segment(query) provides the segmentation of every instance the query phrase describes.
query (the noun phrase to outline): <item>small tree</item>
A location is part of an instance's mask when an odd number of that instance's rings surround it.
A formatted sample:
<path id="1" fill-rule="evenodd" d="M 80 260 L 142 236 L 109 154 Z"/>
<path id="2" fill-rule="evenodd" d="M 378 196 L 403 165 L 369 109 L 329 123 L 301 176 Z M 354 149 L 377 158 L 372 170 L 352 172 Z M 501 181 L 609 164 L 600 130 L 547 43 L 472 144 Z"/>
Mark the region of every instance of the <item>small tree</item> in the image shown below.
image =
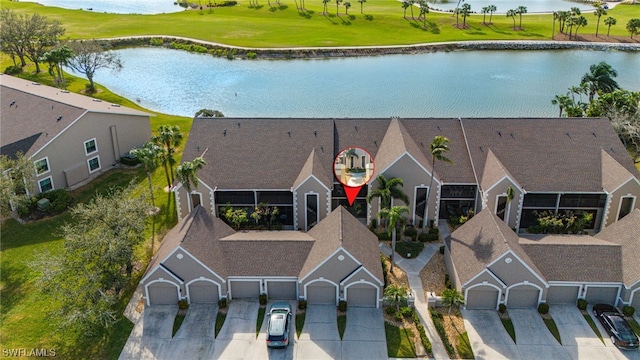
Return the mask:
<path id="1" fill-rule="evenodd" d="M 466 28 L 466 19 L 471 13 L 471 5 L 467 3 L 466 3 L 461 7 L 460 12 L 463 18 L 463 29 Z"/>
<path id="2" fill-rule="evenodd" d="M 205 164 L 206 166 L 206 161 L 202 157 L 198 157 L 191 161 L 186 161 L 177 167 L 176 171 L 176 175 L 177 179 L 181 182 L 187 191 L 188 194 L 191 193 L 192 187 L 197 188 L 198 184 L 198 180 L 197 173 Z"/>
<path id="3" fill-rule="evenodd" d="M 430 152 L 432 156 L 432 168 L 431 173 L 430 184 L 427 191 L 425 207 L 423 219 L 423 232 L 427 225 L 428 221 L 427 217 L 428 211 L 428 204 L 431 192 L 435 172 L 435 168 L 436 160 L 448 163 L 453 164 L 453 161 L 448 158 L 444 155 L 449 151 L 449 138 L 442 136 L 435 136 L 432 141 L 430 145 Z"/>
<path id="4" fill-rule="evenodd" d="M 396 238 L 397 228 L 403 219 L 402 215 L 409 212 L 408 208 L 405 206 L 394 206 L 389 209 L 381 209 L 379 215 L 383 218 L 388 218 L 389 222 L 389 226 L 388 233 L 392 239 L 391 269 L 391 272 L 393 269 L 395 252 L 396 242 Z"/>
<path id="5" fill-rule="evenodd" d="M 74 55 L 71 49 L 65 45 L 61 46 L 53 49 L 45 53 L 42 58 L 42 61 L 49 64 L 49 73 L 54 79 L 55 86 L 61 88 L 66 88 L 66 83 L 64 78 L 64 74 L 63 67 L 68 64 L 68 60 Z"/>
<path id="6" fill-rule="evenodd" d="M 174 155 L 176 148 L 182 143 L 183 135 L 180 131 L 180 128 L 176 125 L 172 126 L 168 125 L 161 125 L 157 131 L 158 134 L 152 137 L 151 141 L 156 144 L 162 146 L 165 150 L 164 157 L 161 162 L 165 170 L 168 186 L 170 188 L 174 182 L 173 171 L 173 166 L 176 162 Z"/>
<path id="7" fill-rule="evenodd" d="M 68 65 L 76 71 L 86 76 L 89 81 L 87 91 L 94 94 L 96 90 L 93 79 L 96 71 L 103 69 L 110 69 L 113 71 L 119 71 L 123 65 L 118 55 L 111 51 L 105 51 L 101 45 L 96 40 L 85 41 L 82 40 L 69 43 L 69 46 L 75 55 L 68 60 Z"/>
<path id="8" fill-rule="evenodd" d="M 515 18 L 516 14 L 517 16 L 517 11 L 513 9 L 511 9 L 507 11 L 506 15 L 507 17 L 511 17 L 513 21 L 513 28 L 514 30 L 516 29 Z"/>
<path id="9" fill-rule="evenodd" d="M 363 14 L 363 4 L 368 0 L 356 0 L 360 3 L 361 7 L 361 14 Z"/>
<path id="10" fill-rule="evenodd" d="M 429 14 L 430 10 L 428 3 L 426 0 L 422 0 L 419 4 L 420 6 L 420 10 L 419 17 L 421 17 L 423 21 L 423 28 L 427 28 L 426 27 L 427 14 Z"/>
<path id="11" fill-rule="evenodd" d="M 224 215 L 225 219 L 234 226 L 236 230 L 239 230 L 242 224 L 248 222 L 247 213 L 244 209 L 235 209 L 230 206 L 225 207 Z"/>
<path id="12" fill-rule="evenodd" d="M 630 19 L 627 24 L 626 27 L 627 30 L 630 34 L 631 39 L 633 39 L 633 36 L 638 34 L 639 32 L 640 34 L 640 18 L 633 18 L 635 19 Z"/>
<path id="13" fill-rule="evenodd" d="M 344 3 L 345 10 L 345 14 L 348 15 L 348 10 L 351 6 L 351 3 L 347 1 L 347 2 Z"/>
<path id="14" fill-rule="evenodd" d="M 609 37 L 610 31 L 611 26 L 616 25 L 617 21 L 616 19 L 612 17 L 609 17 L 604 20 L 604 24 L 607 25 L 607 37 Z"/>
<path id="15" fill-rule="evenodd" d="M 523 6 L 518 6 L 518 9 L 517 7 L 516 12 L 519 16 L 519 27 L 521 31 L 522 29 L 522 15 L 526 13 L 527 13 L 527 7 Z"/>
<path id="16" fill-rule="evenodd" d="M 399 311 L 400 305 L 406 303 L 408 296 L 408 289 L 403 285 L 392 284 L 386 287 L 384 291 L 384 296 L 388 298 L 392 305 L 395 305 L 396 309 L 396 312 Z"/>
<path id="17" fill-rule="evenodd" d="M 144 167 L 147 174 L 147 179 L 148 179 L 150 195 L 152 206 L 155 212 L 155 202 L 153 188 L 153 184 L 152 180 L 151 175 L 159 166 L 161 157 L 164 149 L 157 145 L 150 142 L 146 142 L 141 148 L 133 149 L 130 153 L 140 160 Z"/>
<path id="18" fill-rule="evenodd" d="M 4 215 L 8 214 L 12 209 L 12 205 L 16 206 L 29 199 L 29 194 L 33 191 L 35 174 L 33 162 L 21 152 L 18 152 L 14 158 L 10 158 L 4 154 L 0 155 L 0 213 Z"/>
<path id="19" fill-rule="evenodd" d="M 452 308 L 454 308 L 458 311 L 460 306 L 463 306 L 465 303 L 464 296 L 459 292 L 455 289 L 445 289 L 442 294 L 441 299 L 442 297 L 442 305 L 448 308 L 448 314 L 450 317 Z"/>
<path id="20" fill-rule="evenodd" d="M 598 37 L 599 26 L 600 20 L 602 16 L 607 15 L 607 11 L 604 9 L 601 3 L 597 3 L 594 5 L 596 9 L 595 8 L 594 14 L 597 18 L 597 23 L 595 36 Z"/>
<path id="21" fill-rule="evenodd" d="M 223 113 L 217 110 L 205 109 L 201 109 L 195 113 L 195 117 L 208 118 L 220 118 L 225 117 Z"/>

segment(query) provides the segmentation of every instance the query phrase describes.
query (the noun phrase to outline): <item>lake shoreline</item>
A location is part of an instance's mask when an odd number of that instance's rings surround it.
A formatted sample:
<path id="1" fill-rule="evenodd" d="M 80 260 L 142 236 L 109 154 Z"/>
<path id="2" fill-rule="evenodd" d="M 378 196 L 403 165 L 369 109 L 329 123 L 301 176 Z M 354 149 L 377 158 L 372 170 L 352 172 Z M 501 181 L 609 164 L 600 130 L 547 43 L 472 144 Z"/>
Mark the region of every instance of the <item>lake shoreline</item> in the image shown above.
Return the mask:
<path id="1" fill-rule="evenodd" d="M 406 45 L 382 46 L 340 47 L 259 48 L 253 48 L 233 46 L 182 37 L 164 36 L 133 36 L 129 37 L 101 39 L 100 41 L 108 43 L 112 48 L 153 47 L 164 47 L 200 53 L 207 53 L 215 56 L 226 57 L 230 59 L 256 59 L 275 60 L 298 59 L 322 59 L 348 57 L 377 56 L 388 55 L 414 54 L 440 52 L 462 51 L 495 50 L 499 51 L 510 50 L 584 50 L 607 51 L 623 51 L 636 52 L 640 51 L 640 43 L 617 43 L 562 41 L 480 41 L 433 43 Z"/>

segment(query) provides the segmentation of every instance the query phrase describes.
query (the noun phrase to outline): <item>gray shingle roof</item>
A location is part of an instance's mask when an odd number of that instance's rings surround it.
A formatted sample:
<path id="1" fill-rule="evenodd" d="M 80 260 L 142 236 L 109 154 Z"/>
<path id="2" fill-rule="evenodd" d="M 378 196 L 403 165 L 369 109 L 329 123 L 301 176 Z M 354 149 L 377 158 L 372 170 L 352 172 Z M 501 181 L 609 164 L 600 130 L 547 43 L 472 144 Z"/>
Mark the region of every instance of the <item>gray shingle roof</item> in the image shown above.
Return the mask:
<path id="1" fill-rule="evenodd" d="M 328 173 L 324 168 L 322 162 L 316 153 L 314 148 L 312 149 L 310 154 L 293 184 L 293 188 L 295 188 L 304 182 L 309 176 L 313 175 L 323 184 L 328 188 L 331 189 L 333 185 Z"/>
<path id="2" fill-rule="evenodd" d="M 484 173 L 485 160 L 489 149 L 499 158 L 505 167 L 527 191 L 562 191 L 601 192 L 603 184 L 602 166 L 600 154 L 601 148 L 631 173 L 638 175 L 629 157 L 607 119 L 572 118 L 552 119 L 462 119 L 463 125 L 468 141 L 469 150 L 478 175 Z M 590 172 L 590 176 L 584 176 L 586 168 Z"/>
<path id="3" fill-rule="evenodd" d="M 607 227 L 595 236 L 596 238 L 608 241 L 622 246 L 622 277 L 625 285 L 629 286 L 640 279 L 640 209 L 635 209 L 629 214 L 615 223 Z"/>
<path id="4" fill-rule="evenodd" d="M 96 101 L 92 98 L 50 87 L 7 75 L 0 75 L 0 87 L 2 95 L 2 102 L 0 106 L 0 141 L 2 154 L 13 156 L 18 150 L 30 156 L 64 130 L 86 112 L 95 112 L 144 116 L 148 118 L 149 114 L 136 110 L 100 101 Z"/>
<path id="5" fill-rule="evenodd" d="M 602 187 L 610 193 L 634 177 L 634 175 L 630 172 L 617 161 L 609 155 L 606 151 L 602 150 L 601 154 Z"/>
<path id="6" fill-rule="evenodd" d="M 497 182 L 501 179 L 506 176 L 515 181 L 514 177 L 509 172 L 491 150 L 489 149 L 486 157 L 486 161 L 483 172 L 480 176 L 480 185 L 482 189 L 488 189 Z"/>
<path id="7" fill-rule="evenodd" d="M 391 121 L 375 158 L 376 173 L 378 173 L 384 170 L 405 153 L 410 155 L 430 173 L 432 168 L 430 163 L 419 148 L 407 130 L 399 119 L 395 118 Z"/>

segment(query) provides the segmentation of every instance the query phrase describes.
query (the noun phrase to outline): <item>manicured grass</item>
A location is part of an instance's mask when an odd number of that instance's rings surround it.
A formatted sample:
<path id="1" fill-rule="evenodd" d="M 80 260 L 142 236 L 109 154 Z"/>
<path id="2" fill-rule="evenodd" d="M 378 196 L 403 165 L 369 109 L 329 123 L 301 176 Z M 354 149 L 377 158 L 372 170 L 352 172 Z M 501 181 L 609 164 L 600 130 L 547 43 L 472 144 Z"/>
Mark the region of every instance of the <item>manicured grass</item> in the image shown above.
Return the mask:
<path id="1" fill-rule="evenodd" d="M 627 318 L 627 322 L 628 322 L 635 333 L 639 336 L 640 336 L 640 326 L 636 320 L 632 318 Z"/>
<path id="2" fill-rule="evenodd" d="M 490 26 L 482 24 L 482 14 L 473 14 L 467 18 L 468 29 L 455 29 L 456 18 L 450 13 L 431 13 L 427 15 L 427 29 L 423 28 L 422 22 L 408 15 L 404 19 L 402 5 L 396 0 L 380 0 L 365 4 L 362 15 L 356 5 L 349 16 L 345 15 L 343 6 L 338 17 L 334 6 L 329 6 L 329 15 L 323 15 L 323 4 L 319 1 L 305 3 L 308 11 L 304 14 L 297 12 L 294 1 L 282 0 L 283 7 L 272 11 L 266 4 L 258 8 L 249 8 L 248 1 L 240 0 L 237 6 L 216 8 L 213 12 L 185 11 L 176 13 L 151 15 L 108 14 L 41 6 L 33 3 L 2 0 L 1 7 L 30 13 L 37 12 L 50 18 L 60 20 L 67 30 L 65 36 L 72 38 L 100 38 L 139 35 L 168 35 L 181 36 L 238 46 L 255 47 L 342 46 L 404 44 L 434 42 L 480 40 L 550 40 L 552 28 L 552 14 L 524 14 L 522 23 L 524 30 L 518 31 L 512 30 L 513 22 L 503 14 L 494 15 Z M 611 35 L 630 37 L 624 26 L 629 19 L 640 17 L 640 5 L 620 5 L 608 11 L 608 15 L 617 19 L 617 25 L 611 28 Z M 592 13 L 585 13 L 589 24 L 580 30 L 580 34 L 595 34 L 596 18 Z M 601 20 L 600 35 L 607 34 Z M 479 8 L 472 7 L 473 11 L 480 12 Z M 498 6 L 501 13 L 507 11 Z M 571 7 L 568 3 L 566 11 Z"/>
<path id="3" fill-rule="evenodd" d="M 343 338 L 344 332 L 346 328 L 346 324 L 347 318 L 346 320 L 346 315 L 338 315 L 337 318 L 337 323 L 339 334 L 341 339 Z"/>
<path id="4" fill-rule="evenodd" d="M 604 345 L 604 340 L 592 317 L 588 314 L 583 314 L 583 316 L 591 328 L 598 337 L 602 342 Z"/>
<path id="5" fill-rule="evenodd" d="M 172 338 L 177 333 L 181 326 L 184 320 L 186 315 L 177 313 L 175 318 L 174 320 L 172 332 Z"/>
<path id="6" fill-rule="evenodd" d="M 259 307 L 258 316 L 256 322 L 256 338 L 259 334 L 265 317 L 266 308 L 265 306 L 261 306 Z"/>
<path id="7" fill-rule="evenodd" d="M 303 329 L 305 321 L 306 315 L 306 313 L 300 313 L 295 315 L 296 332 L 297 338 L 299 338 Z"/>
<path id="8" fill-rule="evenodd" d="M 516 342 L 516 338 L 515 329 L 514 327 L 511 319 L 504 319 L 502 318 L 500 319 L 505 329 L 508 333 L 514 342 L 515 344 Z"/>
<path id="9" fill-rule="evenodd" d="M 554 320 L 552 319 L 543 319 L 544 322 L 547 327 L 552 334 L 560 344 L 562 344 L 560 335 L 558 329 Z"/>
<path id="10" fill-rule="evenodd" d="M 467 332 L 464 332 L 458 336 L 457 343 L 457 347 L 458 355 L 463 359 L 473 359 L 475 358 L 471 347 Z"/>
<path id="11" fill-rule="evenodd" d="M 215 337 L 217 337 L 226 319 L 227 313 L 225 312 L 220 312 L 220 310 L 217 314 L 216 318 L 215 327 Z"/>
<path id="12" fill-rule="evenodd" d="M 416 353 L 412 338 L 411 330 L 400 328 L 386 322 L 385 323 L 385 329 L 388 352 L 388 356 L 392 358 L 416 358 Z"/>

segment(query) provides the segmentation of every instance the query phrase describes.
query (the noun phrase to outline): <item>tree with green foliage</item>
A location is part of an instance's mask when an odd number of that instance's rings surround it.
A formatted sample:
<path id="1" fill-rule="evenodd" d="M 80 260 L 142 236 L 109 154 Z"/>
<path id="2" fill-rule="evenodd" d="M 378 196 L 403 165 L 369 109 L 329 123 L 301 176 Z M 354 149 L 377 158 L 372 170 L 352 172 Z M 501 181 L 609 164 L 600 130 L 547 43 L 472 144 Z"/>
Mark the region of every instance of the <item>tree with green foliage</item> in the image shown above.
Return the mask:
<path id="1" fill-rule="evenodd" d="M 174 181 L 173 168 L 176 162 L 174 155 L 178 146 L 182 143 L 183 135 L 177 125 L 160 125 L 157 131 L 157 135 L 153 136 L 151 140 L 154 143 L 161 146 L 165 149 L 164 158 L 160 160 L 164 168 L 169 189 L 171 188 Z"/>
<path id="2" fill-rule="evenodd" d="M 230 224 L 234 226 L 236 230 L 239 230 L 242 225 L 248 221 L 247 215 L 247 211 L 243 209 L 235 209 L 231 206 L 227 206 L 224 210 L 224 217 Z"/>
<path id="3" fill-rule="evenodd" d="M 180 181 L 187 191 L 189 195 L 191 192 L 192 188 L 197 188 L 199 180 L 197 176 L 197 172 L 203 168 L 206 162 L 202 157 L 197 157 L 191 161 L 185 161 L 180 165 L 176 169 L 176 176 L 179 182 Z"/>
<path id="4" fill-rule="evenodd" d="M 570 17 L 571 15 L 569 11 L 558 11 L 557 13 L 556 11 L 556 16 L 559 23 L 560 33 L 564 33 L 565 31 L 565 26 L 567 21 Z"/>
<path id="5" fill-rule="evenodd" d="M 324 9 L 323 10 L 323 15 L 327 15 L 328 13 L 328 8 L 327 10 L 328 4 L 330 0 L 322 0 L 323 2 Z"/>
<path id="6" fill-rule="evenodd" d="M 348 2 L 344 2 L 345 12 L 346 15 L 348 15 L 348 10 L 351 6 L 351 3 L 347 1 Z"/>
<path id="7" fill-rule="evenodd" d="M 396 307 L 396 312 L 398 312 L 401 304 L 406 304 L 408 297 L 408 289 L 406 286 L 397 284 L 391 284 L 384 289 L 384 296 L 388 298 L 392 305 Z"/>
<path id="8" fill-rule="evenodd" d="M 489 24 L 492 24 L 492 16 L 497 10 L 497 9 L 496 5 L 490 5 L 488 6 L 489 10 L 490 17 Z"/>
<path id="9" fill-rule="evenodd" d="M 419 4 L 420 5 L 420 9 L 419 18 L 422 18 L 423 22 L 423 28 L 427 28 L 426 27 L 427 14 L 429 14 L 430 10 L 428 2 L 425 0 L 421 0 Z"/>
<path id="10" fill-rule="evenodd" d="M 483 15 L 483 24 L 486 24 L 486 14 L 490 13 L 488 12 L 490 11 L 488 6 L 486 6 L 481 8 L 481 12 Z"/>
<path id="11" fill-rule="evenodd" d="M 412 6 L 412 2 L 409 0 L 402 0 L 401 4 L 403 8 L 404 11 L 403 18 L 406 19 L 406 12 L 408 8 Z"/>
<path id="12" fill-rule="evenodd" d="M 423 232 L 427 226 L 428 220 L 428 204 L 433 184 L 433 181 L 435 173 L 435 168 L 436 160 L 451 164 L 454 162 L 444 155 L 450 150 L 449 145 L 450 140 L 446 137 L 437 135 L 439 136 L 435 136 L 430 144 L 430 152 L 432 156 L 432 167 L 431 172 L 430 183 L 427 191 L 425 207 L 423 219 Z"/>
<path id="13" fill-rule="evenodd" d="M 26 66 L 25 57 L 34 63 L 36 73 L 40 72 L 40 63 L 43 56 L 46 51 L 58 43 L 58 38 L 64 34 L 65 30 L 59 21 L 55 20 L 50 20 L 46 17 L 37 13 L 31 14 L 20 14 L 4 7 L 0 12 L 0 46 L 3 52 L 7 53 L 15 59 L 16 56 L 21 60 L 21 67 Z"/>
<path id="14" fill-rule="evenodd" d="M 466 27 L 466 19 L 471 13 L 471 5 L 467 3 L 465 3 L 461 8 L 460 12 L 463 18 L 463 27 L 461 28 L 465 29 Z"/>
<path id="15" fill-rule="evenodd" d="M 584 27 L 587 25 L 587 21 L 586 17 L 581 15 L 581 16 L 576 17 L 574 21 L 575 29 L 574 38 L 577 39 L 577 37 L 578 31 L 580 27 Z"/>
<path id="16" fill-rule="evenodd" d="M 379 175 L 376 179 L 377 183 L 377 187 L 369 192 L 366 199 L 369 204 L 373 198 L 379 198 L 381 208 L 391 208 L 392 199 L 398 199 L 402 201 L 406 204 L 409 204 L 409 198 L 399 187 L 403 187 L 403 180 L 395 177 L 388 179 L 383 175 Z"/>
<path id="17" fill-rule="evenodd" d="M 516 10 L 512 9 L 511 9 L 507 11 L 506 16 L 512 18 L 513 22 L 513 30 L 517 29 L 516 28 L 516 22 L 515 24 L 516 19 L 515 18 L 517 14 Z"/>
<path id="18" fill-rule="evenodd" d="M 612 17 L 609 17 L 604 20 L 604 24 L 607 25 L 607 37 L 609 37 L 610 33 L 610 27 L 616 25 L 617 21 L 616 19 Z"/>
<path id="19" fill-rule="evenodd" d="M 640 18 L 633 18 L 635 19 L 630 19 L 627 24 L 626 27 L 627 30 L 630 34 L 631 39 L 633 39 L 633 36 L 639 34 L 640 32 Z"/>
<path id="20" fill-rule="evenodd" d="M 137 148 L 130 151 L 130 153 L 138 159 L 143 164 L 146 173 L 149 186 L 150 196 L 152 207 L 155 210 L 156 209 L 151 174 L 157 169 L 159 165 L 165 149 L 151 142 L 146 142 L 141 148 Z"/>
<path id="21" fill-rule="evenodd" d="M 0 214 L 5 215 L 9 214 L 12 208 L 19 207 L 30 199 L 30 194 L 34 189 L 34 178 L 35 174 L 34 167 L 34 163 L 26 156 L 22 152 L 18 152 L 14 157 L 10 157 L 4 154 L 0 154 Z"/>
<path id="22" fill-rule="evenodd" d="M 122 300 L 128 286 L 132 286 L 132 276 L 134 264 L 138 259 L 135 249 L 143 240 L 148 208 L 143 197 L 133 195 L 134 183 L 123 189 L 110 189 L 106 195 L 98 194 L 87 204 L 80 204 L 70 210 L 72 221 L 62 226 L 61 230 L 64 240 L 64 250 L 59 256 L 41 252 L 32 266 L 44 274 L 38 281 L 42 289 L 56 298 L 61 299 L 52 315 L 59 318 L 64 329 L 78 329 L 89 335 L 95 333 L 97 329 L 112 326 L 118 318 L 116 312 L 118 302 Z"/>
<path id="23" fill-rule="evenodd" d="M 379 211 L 379 217 L 388 219 L 389 228 L 388 229 L 388 233 L 391 237 L 392 241 L 391 267 L 391 271 L 393 271 L 394 259 L 396 245 L 396 241 L 397 227 L 404 219 L 402 215 L 409 212 L 408 208 L 405 206 L 394 206 L 391 208 L 384 208 Z"/>
<path id="24" fill-rule="evenodd" d="M 342 0 L 335 0 L 336 6 L 336 16 L 339 16 L 339 5 L 344 1 Z"/>
<path id="25" fill-rule="evenodd" d="M 584 74 L 581 80 L 581 85 L 585 85 L 587 87 L 589 96 L 589 101 L 592 101 L 597 94 L 609 93 L 620 88 L 618 84 L 614 79 L 617 75 L 617 71 L 612 68 L 608 63 L 602 61 L 601 63 L 590 65 L 590 71 Z"/>
<path id="26" fill-rule="evenodd" d="M 74 55 L 71 49 L 64 44 L 44 53 L 41 60 L 49 65 L 49 73 L 54 79 L 54 83 L 56 87 L 66 89 L 66 82 L 64 77 L 64 73 L 63 66 L 66 66 L 68 64 L 68 60 Z"/>
<path id="27" fill-rule="evenodd" d="M 361 14 L 363 14 L 363 4 L 368 0 L 356 0 L 360 3 L 361 7 Z"/>
<path id="28" fill-rule="evenodd" d="M 569 96 L 567 95 L 556 95 L 554 99 L 550 100 L 553 105 L 558 105 L 559 109 L 559 117 L 562 117 L 563 111 L 566 108 L 570 107 L 573 102 Z"/>
<path id="29" fill-rule="evenodd" d="M 451 316 L 451 311 L 454 307 L 457 310 L 466 303 L 463 295 L 455 289 L 445 289 L 442 293 L 441 297 L 442 301 L 442 305 L 448 308 L 448 315 Z"/>
<path id="30" fill-rule="evenodd" d="M 254 211 L 250 215 L 255 221 L 258 226 L 261 219 L 267 219 L 268 227 L 271 231 L 273 222 L 277 216 L 281 212 L 277 206 L 273 206 L 262 202 L 255 207 Z"/>
<path id="31" fill-rule="evenodd" d="M 220 118 L 224 117 L 224 114 L 218 110 L 205 109 L 201 109 L 195 113 L 195 117 L 206 118 Z"/>
<path id="32" fill-rule="evenodd" d="M 519 16 L 519 27 L 521 31 L 522 29 L 522 15 L 526 13 L 527 13 L 527 7 L 523 6 L 518 6 L 516 10 L 515 10 L 516 12 Z"/>
<path id="33" fill-rule="evenodd" d="M 103 69 L 109 69 L 113 71 L 118 71 L 122 69 L 123 65 L 121 59 L 117 53 L 110 51 L 105 51 L 98 41 L 94 40 L 80 40 L 68 43 L 74 55 L 68 60 L 68 64 L 71 68 L 80 73 L 85 75 L 89 81 L 87 89 L 88 93 L 95 93 L 96 91 L 93 79 L 96 71 Z"/>
<path id="34" fill-rule="evenodd" d="M 595 6 L 594 16 L 598 17 L 597 18 L 596 32 L 594 36 L 598 37 L 599 28 L 599 24 L 602 16 L 607 15 L 607 11 L 604 8 L 601 3 L 597 3 L 593 6 Z"/>

